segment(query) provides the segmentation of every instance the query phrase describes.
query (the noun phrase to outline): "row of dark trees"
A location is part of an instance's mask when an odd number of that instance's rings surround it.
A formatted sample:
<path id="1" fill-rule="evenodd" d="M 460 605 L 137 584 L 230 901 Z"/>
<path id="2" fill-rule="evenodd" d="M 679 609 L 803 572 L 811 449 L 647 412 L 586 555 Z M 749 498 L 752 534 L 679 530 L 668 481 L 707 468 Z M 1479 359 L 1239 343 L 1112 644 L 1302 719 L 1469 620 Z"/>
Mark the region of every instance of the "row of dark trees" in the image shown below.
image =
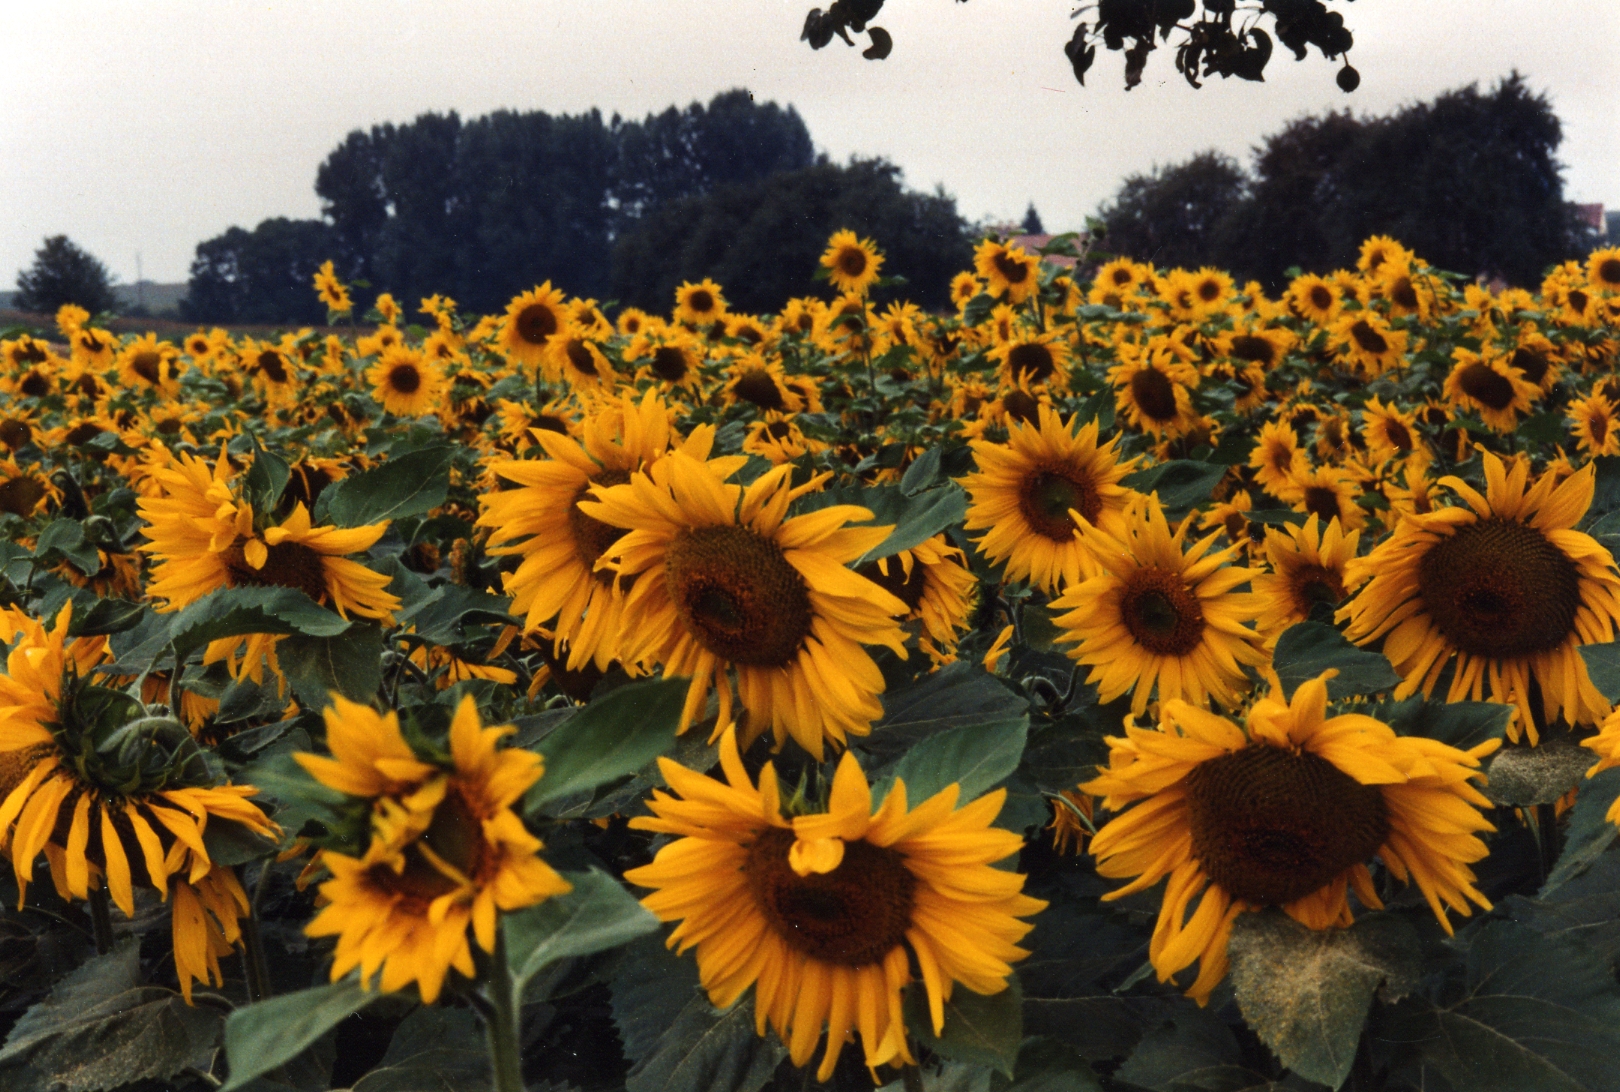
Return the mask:
<path id="1" fill-rule="evenodd" d="M 1518 285 L 1535 286 L 1549 265 L 1586 252 L 1599 241 L 1582 226 L 1565 198 L 1556 154 L 1562 127 L 1545 96 L 1533 94 L 1516 72 L 1486 94 L 1472 86 L 1380 118 L 1357 118 L 1343 111 L 1297 119 L 1256 148 L 1252 172 L 1215 151 L 1128 180 L 1099 215 L 1108 229 L 1102 248 L 1165 266 L 1219 266 L 1278 291 L 1290 266 L 1321 273 L 1354 264 L 1361 241 L 1374 234 L 1391 235 L 1439 267 L 1472 275 L 1483 273 Z"/>
<path id="2" fill-rule="evenodd" d="M 448 294 L 468 311 L 495 312 L 515 294 L 547 279 L 576 294 L 668 309 L 675 286 L 685 279 L 716 276 L 741 309 L 768 310 L 814 287 L 810 277 L 828 234 L 844 226 L 880 239 L 892 258 L 885 271 L 906 274 L 916 297 L 941 305 L 950 276 L 970 260 L 966 227 L 949 197 L 908 192 L 896 167 L 878 160 L 835 165 L 816 154 L 800 115 L 737 90 L 640 120 L 504 111 L 465 121 L 452 112 L 351 133 L 321 164 L 316 180 L 323 221 L 266 220 L 251 232 L 236 227 L 198 246 L 185 314 L 194 321 L 317 321 L 325 314 L 309 287 L 314 268 L 330 257 L 345 279 L 362 280 L 408 304 L 432 293 Z"/>

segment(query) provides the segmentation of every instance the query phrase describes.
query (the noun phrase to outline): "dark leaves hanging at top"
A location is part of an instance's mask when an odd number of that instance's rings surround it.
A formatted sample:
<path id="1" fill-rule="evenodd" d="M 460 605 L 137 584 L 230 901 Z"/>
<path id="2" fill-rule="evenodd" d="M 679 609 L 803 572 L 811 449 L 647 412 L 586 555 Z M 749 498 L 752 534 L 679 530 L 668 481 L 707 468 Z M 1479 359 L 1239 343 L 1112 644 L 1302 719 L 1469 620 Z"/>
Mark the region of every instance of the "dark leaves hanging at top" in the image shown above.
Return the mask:
<path id="1" fill-rule="evenodd" d="M 813 49 L 822 49 L 836 35 L 848 45 L 854 45 L 849 32 L 861 33 L 882 8 L 884 0 L 837 0 L 824 12 L 819 8 L 812 9 L 807 15 L 801 34 L 801 40 L 809 42 Z M 872 27 L 870 31 L 871 45 L 861 54 L 868 59 L 884 59 L 892 49 L 892 37 L 880 27 Z"/>

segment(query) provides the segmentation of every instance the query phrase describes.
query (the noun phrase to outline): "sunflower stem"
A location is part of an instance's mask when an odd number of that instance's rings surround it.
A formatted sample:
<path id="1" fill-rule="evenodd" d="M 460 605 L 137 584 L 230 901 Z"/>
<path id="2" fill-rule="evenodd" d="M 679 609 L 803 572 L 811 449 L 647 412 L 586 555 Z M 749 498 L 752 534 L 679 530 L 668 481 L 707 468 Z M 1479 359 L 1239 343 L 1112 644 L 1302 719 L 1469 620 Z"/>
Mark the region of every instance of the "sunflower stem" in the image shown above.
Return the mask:
<path id="1" fill-rule="evenodd" d="M 90 905 L 95 944 L 98 955 L 104 955 L 111 951 L 115 943 L 110 912 L 110 898 L 105 886 L 90 890 L 88 900 Z"/>
<path id="2" fill-rule="evenodd" d="M 487 1021 L 487 1032 L 493 1067 L 495 1092 L 524 1092 L 521 1068 L 519 1005 L 508 961 L 503 929 L 497 928 L 495 949 L 491 958 L 487 990 L 492 1010 Z"/>
<path id="3" fill-rule="evenodd" d="M 1535 819 L 1542 876 L 1543 882 L 1549 876 L 1559 856 L 1556 803 L 1535 804 Z"/>
<path id="4" fill-rule="evenodd" d="M 266 863 L 262 869 L 248 913 L 241 921 L 244 969 L 250 1004 L 271 998 L 273 993 L 258 915 L 258 897 L 270 865 Z"/>

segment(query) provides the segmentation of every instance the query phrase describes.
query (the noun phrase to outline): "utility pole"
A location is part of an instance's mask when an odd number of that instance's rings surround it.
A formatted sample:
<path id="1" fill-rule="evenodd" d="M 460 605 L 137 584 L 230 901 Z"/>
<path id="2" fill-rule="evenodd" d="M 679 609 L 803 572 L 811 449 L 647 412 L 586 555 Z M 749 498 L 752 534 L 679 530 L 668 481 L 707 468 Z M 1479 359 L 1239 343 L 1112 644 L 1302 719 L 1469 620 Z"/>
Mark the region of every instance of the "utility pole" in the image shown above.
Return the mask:
<path id="1" fill-rule="evenodd" d="M 138 249 L 135 256 L 137 268 L 137 281 L 136 285 L 137 293 L 137 307 L 144 308 L 144 279 L 142 271 L 142 265 L 141 254 Z"/>

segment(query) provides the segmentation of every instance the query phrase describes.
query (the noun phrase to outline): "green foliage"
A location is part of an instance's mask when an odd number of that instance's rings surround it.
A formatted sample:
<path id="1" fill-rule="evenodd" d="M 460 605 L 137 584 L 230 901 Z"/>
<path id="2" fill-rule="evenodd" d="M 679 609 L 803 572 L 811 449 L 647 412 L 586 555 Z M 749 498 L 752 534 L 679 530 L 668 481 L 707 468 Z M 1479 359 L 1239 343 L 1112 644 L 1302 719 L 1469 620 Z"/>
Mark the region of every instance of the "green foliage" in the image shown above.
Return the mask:
<path id="1" fill-rule="evenodd" d="M 1286 698 L 1290 700 L 1300 683 L 1316 678 L 1325 670 L 1335 669 L 1340 673 L 1327 684 L 1329 698 L 1335 700 L 1356 696 L 1368 696 L 1389 690 L 1402 680 L 1383 654 L 1355 647 L 1332 626 L 1309 621 L 1290 626 L 1277 641 L 1273 663 Z"/>
<path id="2" fill-rule="evenodd" d="M 1018 975 L 1009 976 L 1007 988 L 995 994 L 979 995 L 959 985 L 944 1004 L 944 1025 L 937 1036 L 934 1032 L 926 996 L 920 988 L 914 987 L 906 994 L 907 1026 L 918 1043 L 933 1052 L 947 1058 L 990 1067 L 1008 1078 L 1013 1078 L 1023 1039 L 1022 993 Z"/>
<path id="3" fill-rule="evenodd" d="M 566 873 L 563 877 L 573 885 L 573 891 L 504 917 L 502 922 L 516 995 L 522 996 L 528 982 L 548 966 L 560 960 L 585 956 L 622 945 L 658 928 L 657 918 L 643 908 L 614 877 L 595 870 L 584 873 Z"/>
<path id="4" fill-rule="evenodd" d="M 672 746 L 688 686 L 687 679 L 636 682 L 606 693 L 562 723 L 535 746 L 546 760 L 546 773 L 529 793 L 524 806 L 527 814 L 543 813 L 560 801 L 632 775 Z"/>
<path id="5" fill-rule="evenodd" d="M 392 457 L 380 466 L 334 483 L 320 494 L 313 517 L 316 523 L 331 523 L 340 527 L 357 527 L 385 520 L 397 520 L 423 514 L 444 503 L 448 489 L 450 464 L 456 451 L 449 446 L 434 446 Z"/>
<path id="6" fill-rule="evenodd" d="M 224 1044 L 231 1075 L 222 1092 L 230 1092 L 294 1059 L 334 1026 L 378 998 L 378 993 L 364 989 L 355 975 L 336 982 L 286 994 L 233 1012 L 225 1023 Z"/>
<path id="7" fill-rule="evenodd" d="M 382 635 L 378 625 L 357 624 L 340 634 L 332 636 L 291 635 L 277 646 L 278 663 L 302 705 L 313 710 L 323 709 L 330 704 L 330 695 L 334 691 L 353 701 L 366 702 L 375 697 L 382 683 Z"/>
<path id="8" fill-rule="evenodd" d="M 19 310 L 52 314 L 66 304 L 76 304 L 93 315 L 113 310 L 116 305 L 109 273 L 103 263 L 76 245 L 65 234 L 47 237 L 35 254 L 34 263 L 26 270 L 19 271 L 16 282 L 17 292 L 12 305 Z"/>

